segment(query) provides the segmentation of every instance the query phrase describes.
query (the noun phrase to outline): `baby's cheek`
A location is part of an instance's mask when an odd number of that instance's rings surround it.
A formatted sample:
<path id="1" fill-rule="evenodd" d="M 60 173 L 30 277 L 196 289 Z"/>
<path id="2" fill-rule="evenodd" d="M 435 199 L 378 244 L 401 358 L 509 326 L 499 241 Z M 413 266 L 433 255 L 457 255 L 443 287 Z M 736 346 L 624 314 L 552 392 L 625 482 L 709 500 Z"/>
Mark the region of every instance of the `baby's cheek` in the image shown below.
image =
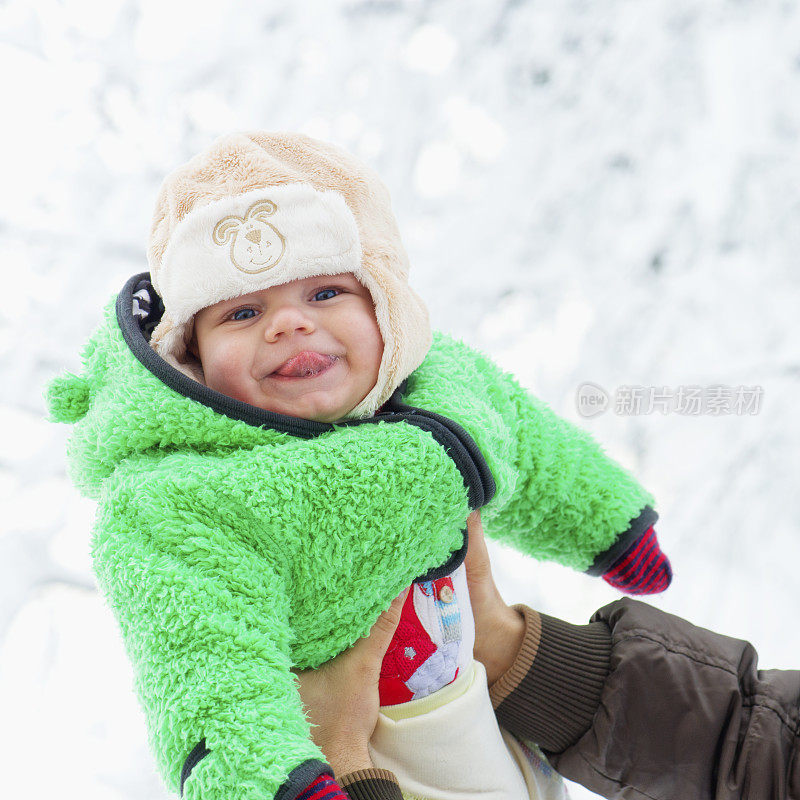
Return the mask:
<path id="1" fill-rule="evenodd" d="M 362 318 L 353 326 L 355 333 L 355 338 L 359 343 L 363 354 L 373 360 L 380 362 L 384 347 L 384 343 L 377 322 L 374 318 Z"/>
<path id="2" fill-rule="evenodd" d="M 215 352 L 214 357 L 207 366 L 204 361 L 204 371 L 207 383 L 210 387 L 227 394 L 231 393 L 244 384 L 247 373 L 243 363 L 242 354 L 234 348 L 220 348 Z"/>

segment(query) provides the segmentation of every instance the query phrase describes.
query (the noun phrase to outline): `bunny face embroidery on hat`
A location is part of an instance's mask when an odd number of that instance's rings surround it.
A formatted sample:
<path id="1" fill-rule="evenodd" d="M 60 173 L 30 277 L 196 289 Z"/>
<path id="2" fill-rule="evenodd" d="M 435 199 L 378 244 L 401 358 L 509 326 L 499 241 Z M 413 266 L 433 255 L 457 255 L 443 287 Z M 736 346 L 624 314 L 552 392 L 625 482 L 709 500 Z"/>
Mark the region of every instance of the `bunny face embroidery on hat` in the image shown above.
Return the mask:
<path id="1" fill-rule="evenodd" d="M 276 212 L 278 206 L 270 200 L 260 200 L 249 206 L 243 218 L 233 214 L 220 220 L 215 226 L 212 233 L 213 241 L 218 245 L 223 245 L 230 241 L 230 256 L 232 264 L 242 272 L 250 274 L 260 273 L 275 266 L 281 259 L 285 251 L 285 240 L 283 235 L 265 219 Z"/>

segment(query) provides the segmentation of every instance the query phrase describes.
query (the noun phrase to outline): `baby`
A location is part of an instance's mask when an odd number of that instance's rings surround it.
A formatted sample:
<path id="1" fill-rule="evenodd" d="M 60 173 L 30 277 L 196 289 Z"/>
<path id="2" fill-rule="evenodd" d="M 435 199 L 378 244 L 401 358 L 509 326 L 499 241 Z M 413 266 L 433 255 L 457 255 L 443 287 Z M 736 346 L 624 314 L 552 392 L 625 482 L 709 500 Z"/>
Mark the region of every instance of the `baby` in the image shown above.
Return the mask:
<path id="1" fill-rule="evenodd" d="M 311 738 L 290 668 L 316 668 L 361 638 L 399 590 L 412 585 L 380 675 L 381 713 L 370 748 L 374 764 L 391 771 L 406 795 L 435 800 L 460 792 L 501 797 L 562 798 L 563 788 L 533 743 L 518 741 L 496 724 L 483 667 L 472 655 L 475 634 L 465 576 L 466 515 L 482 506 L 487 533 L 528 553 L 593 573 L 634 594 L 662 591 L 672 578 L 655 537 L 653 499 L 585 433 L 560 419 L 481 354 L 430 328 L 425 306 L 408 284 L 408 264 L 384 185 L 370 169 L 339 148 L 293 133 L 227 135 L 166 178 L 159 194 L 148 253 L 151 272 L 131 277 L 84 352 L 86 374 L 54 380 L 48 397 L 53 418 L 76 423 L 70 446 L 70 469 L 77 486 L 101 502 L 91 550 L 99 585 L 119 619 L 159 767 L 167 784 L 191 797 L 334 798 L 340 790 Z M 382 796 L 380 786 L 360 781 L 360 796 Z"/>

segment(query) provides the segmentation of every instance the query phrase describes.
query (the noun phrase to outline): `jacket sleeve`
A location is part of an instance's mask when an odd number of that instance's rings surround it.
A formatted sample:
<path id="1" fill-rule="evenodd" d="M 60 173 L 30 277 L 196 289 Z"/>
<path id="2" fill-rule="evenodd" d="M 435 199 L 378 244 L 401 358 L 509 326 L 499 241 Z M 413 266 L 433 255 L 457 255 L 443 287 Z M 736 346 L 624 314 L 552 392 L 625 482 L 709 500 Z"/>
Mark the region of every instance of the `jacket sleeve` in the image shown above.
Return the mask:
<path id="1" fill-rule="evenodd" d="M 351 800 L 403 800 L 403 796 L 395 775 L 390 770 L 375 768 L 349 773 L 338 778 Z"/>
<path id="2" fill-rule="evenodd" d="M 559 773 L 605 797 L 629 800 L 669 800 L 677 797 L 698 800 L 782 800 L 800 797 L 800 671 L 758 670 L 756 652 L 749 643 L 714 633 L 638 601 L 623 599 L 600 609 L 586 626 L 573 625 L 516 605 L 526 618 L 526 635 L 513 666 L 489 688 L 499 723 L 520 739 L 538 742 Z"/>
<path id="3" fill-rule="evenodd" d="M 283 581 L 267 563 L 191 512 L 189 501 L 176 499 L 173 512 L 165 511 L 170 502 L 162 499 L 163 518 L 155 514 L 156 505 L 144 490 L 136 496 L 104 496 L 93 538 L 92 557 L 97 580 L 118 623 L 134 675 L 134 688 L 145 715 L 149 745 L 166 786 L 185 797 L 206 800 L 225 798 L 293 800 L 321 775 L 332 772 L 312 740 L 292 668 L 290 610 Z"/>
<path id="4" fill-rule="evenodd" d="M 638 483 L 631 473 L 607 455 L 597 441 L 585 430 L 562 418 L 518 382 L 515 378 L 481 354 L 480 361 L 487 395 L 514 433 L 509 455 L 517 480 L 507 503 L 497 508 L 488 506 L 483 516 L 487 534 L 541 560 L 552 560 L 593 575 L 602 575 L 617 562 L 657 519 L 654 497 Z M 491 464 L 491 469 L 500 473 L 503 464 Z"/>

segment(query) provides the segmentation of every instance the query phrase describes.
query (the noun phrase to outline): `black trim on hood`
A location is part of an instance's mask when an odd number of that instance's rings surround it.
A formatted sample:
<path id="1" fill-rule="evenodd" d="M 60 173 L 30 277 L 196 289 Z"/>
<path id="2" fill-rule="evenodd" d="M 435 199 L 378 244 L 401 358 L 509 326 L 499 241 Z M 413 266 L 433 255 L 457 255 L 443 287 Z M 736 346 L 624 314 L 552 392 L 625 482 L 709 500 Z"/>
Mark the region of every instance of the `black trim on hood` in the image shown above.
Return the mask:
<path id="1" fill-rule="evenodd" d="M 131 277 L 118 295 L 116 303 L 116 317 L 125 342 L 140 363 L 173 390 L 226 416 L 259 427 L 271 429 L 308 439 L 333 430 L 338 426 L 404 421 L 430 433 L 453 460 L 460 471 L 469 495 L 469 504 L 471 511 L 486 505 L 495 494 L 496 486 L 489 467 L 475 441 L 460 424 L 442 415 L 404 404 L 402 400 L 408 385 L 408 377 L 399 385 L 381 411 L 371 417 L 341 421 L 334 424 L 308 420 L 265 410 L 227 396 L 191 379 L 165 361 L 149 344 L 149 337 L 164 312 L 163 303 L 152 285 L 149 272 L 142 272 Z M 463 530 L 464 544 L 444 565 L 433 569 L 417 580 L 432 580 L 450 573 L 462 563 L 467 553 L 467 528 Z M 141 292 L 146 292 L 149 301 L 140 300 Z M 134 303 L 138 313 L 134 315 Z"/>

